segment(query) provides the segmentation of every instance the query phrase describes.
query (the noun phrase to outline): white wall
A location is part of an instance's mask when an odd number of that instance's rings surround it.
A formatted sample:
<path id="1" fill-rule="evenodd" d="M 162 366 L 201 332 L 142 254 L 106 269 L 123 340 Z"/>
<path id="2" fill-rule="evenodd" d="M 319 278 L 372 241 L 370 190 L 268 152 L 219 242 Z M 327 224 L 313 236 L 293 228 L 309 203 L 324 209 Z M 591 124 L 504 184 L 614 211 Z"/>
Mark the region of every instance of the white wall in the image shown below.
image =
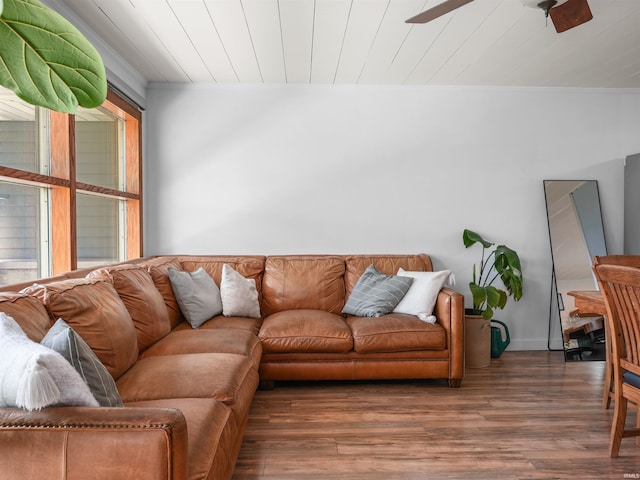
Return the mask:
<path id="1" fill-rule="evenodd" d="M 551 262 L 542 179 L 598 179 L 610 254 L 623 251 L 623 158 L 640 150 L 640 91 L 543 89 L 502 89 L 404 86 L 394 87 L 339 86 L 205 86 L 151 85 L 147 91 L 148 110 L 144 176 L 145 254 L 429 253 L 437 269 L 452 268 L 458 279 L 457 288 L 466 295 L 473 262 L 479 261 L 479 249 L 465 250 L 461 240 L 462 229 L 469 228 L 498 243 L 504 243 L 520 253 L 525 277 L 524 297 L 495 316 L 509 323 L 513 349 L 547 349 Z"/>

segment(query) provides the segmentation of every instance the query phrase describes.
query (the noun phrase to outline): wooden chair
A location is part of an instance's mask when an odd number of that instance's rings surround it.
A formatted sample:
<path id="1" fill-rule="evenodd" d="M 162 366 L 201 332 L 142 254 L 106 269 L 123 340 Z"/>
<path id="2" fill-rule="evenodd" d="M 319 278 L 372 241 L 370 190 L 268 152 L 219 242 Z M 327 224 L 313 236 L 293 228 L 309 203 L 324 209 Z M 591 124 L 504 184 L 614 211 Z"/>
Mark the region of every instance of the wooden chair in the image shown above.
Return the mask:
<path id="1" fill-rule="evenodd" d="M 606 363 L 605 382 L 603 394 L 603 408 L 609 409 L 611 400 L 614 396 L 614 392 L 613 371 L 611 361 L 611 342 L 607 341 L 606 348 Z M 617 255 L 594 256 L 593 261 L 593 265 L 597 264 L 620 265 L 640 268 L 640 255 L 627 255 L 619 254 Z M 608 326 L 605 327 L 606 338 L 609 338 Z"/>
<path id="2" fill-rule="evenodd" d="M 600 264 L 619 265 L 640 268 L 640 255 L 607 255 L 605 256 L 594 256 L 594 264 Z"/>
<path id="3" fill-rule="evenodd" d="M 614 388 L 615 396 L 614 415 L 610 436 L 609 452 L 611 457 L 618 457 L 622 438 L 634 436 L 639 437 L 637 443 L 640 444 L 640 415 L 637 415 L 636 428 L 625 428 L 628 400 L 638 405 L 640 401 L 640 268 L 619 265 L 595 264 L 593 269 L 600 285 L 607 311 L 606 319 L 608 323 L 612 350 L 612 362 L 614 374 Z"/>

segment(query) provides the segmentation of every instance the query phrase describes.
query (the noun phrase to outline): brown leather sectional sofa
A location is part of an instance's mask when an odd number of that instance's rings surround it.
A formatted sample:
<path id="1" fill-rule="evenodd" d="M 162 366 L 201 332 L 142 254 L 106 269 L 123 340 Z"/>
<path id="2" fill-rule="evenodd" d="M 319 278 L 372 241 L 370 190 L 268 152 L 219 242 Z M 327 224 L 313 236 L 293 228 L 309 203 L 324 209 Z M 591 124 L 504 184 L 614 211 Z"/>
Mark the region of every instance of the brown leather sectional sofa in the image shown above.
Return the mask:
<path id="1" fill-rule="evenodd" d="M 63 318 L 91 347 L 113 377 L 126 408 L 58 406 L 31 412 L 16 408 L 0 407 L 0 470 L 3 479 L 217 479 L 232 478 L 252 399 L 260 380 L 267 389 L 280 380 L 365 379 L 397 379 L 412 378 L 447 379 L 449 386 L 459 387 L 464 372 L 463 337 L 463 296 L 446 287 L 439 292 L 434 312 L 438 321 L 433 325 L 406 314 L 391 314 L 374 319 L 341 315 L 341 311 L 358 278 L 371 263 L 382 273 L 395 274 L 398 269 L 432 271 L 431 260 L 425 255 L 286 256 L 176 256 L 152 257 L 91 271 L 79 271 L 0 292 L 0 311 L 12 316 L 32 340 L 39 342 L 56 319 Z M 168 269 L 194 271 L 203 266 L 219 286 L 224 263 L 256 282 L 262 318 L 215 316 L 195 331 L 183 318 L 169 282 Z"/>

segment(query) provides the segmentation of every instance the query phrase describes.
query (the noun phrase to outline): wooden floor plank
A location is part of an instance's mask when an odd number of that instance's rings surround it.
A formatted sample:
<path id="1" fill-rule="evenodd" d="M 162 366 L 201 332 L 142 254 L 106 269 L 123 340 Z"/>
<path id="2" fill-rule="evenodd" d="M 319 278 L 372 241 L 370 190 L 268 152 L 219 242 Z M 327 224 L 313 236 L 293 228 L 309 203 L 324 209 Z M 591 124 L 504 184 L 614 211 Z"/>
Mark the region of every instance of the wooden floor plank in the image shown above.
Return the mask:
<path id="1" fill-rule="evenodd" d="M 234 480 L 284 480 L 347 479 L 351 480 L 474 479 L 501 480 L 530 479 L 611 479 L 640 478 L 640 449 L 632 439 L 623 440 L 619 459 L 608 457 L 608 440 L 613 411 L 601 407 L 604 362 L 564 362 L 562 352 L 506 352 L 488 368 L 468 369 L 460 389 L 451 389 L 442 381 L 293 382 L 277 384 L 274 391 L 257 391 L 235 473 Z M 628 414 L 629 426 L 635 422 L 635 409 Z"/>

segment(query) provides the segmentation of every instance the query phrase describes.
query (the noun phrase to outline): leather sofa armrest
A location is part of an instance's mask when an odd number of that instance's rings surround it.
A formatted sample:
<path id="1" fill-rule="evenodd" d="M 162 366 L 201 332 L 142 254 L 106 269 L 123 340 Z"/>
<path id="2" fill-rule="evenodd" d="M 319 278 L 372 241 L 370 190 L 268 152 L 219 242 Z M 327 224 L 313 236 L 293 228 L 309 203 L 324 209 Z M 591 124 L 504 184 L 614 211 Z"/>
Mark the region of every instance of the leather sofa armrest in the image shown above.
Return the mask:
<path id="1" fill-rule="evenodd" d="M 444 287 L 439 292 L 434 309 L 434 313 L 439 324 L 445 329 L 447 336 L 447 344 L 450 354 L 450 361 L 449 384 L 453 387 L 459 387 L 464 374 L 464 296 L 458 292 L 448 287 Z"/>
<path id="2" fill-rule="evenodd" d="M 182 412 L 176 409 L 127 407 L 121 408 L 52 407 L 30 412 L 15 408 L 0 408 L 0 469 L 3 479 L 43 479 L 60 480 L 73 478 L 150 480 L 161 479 L 182 480 L 188 477 L 187 424 Z"/>

